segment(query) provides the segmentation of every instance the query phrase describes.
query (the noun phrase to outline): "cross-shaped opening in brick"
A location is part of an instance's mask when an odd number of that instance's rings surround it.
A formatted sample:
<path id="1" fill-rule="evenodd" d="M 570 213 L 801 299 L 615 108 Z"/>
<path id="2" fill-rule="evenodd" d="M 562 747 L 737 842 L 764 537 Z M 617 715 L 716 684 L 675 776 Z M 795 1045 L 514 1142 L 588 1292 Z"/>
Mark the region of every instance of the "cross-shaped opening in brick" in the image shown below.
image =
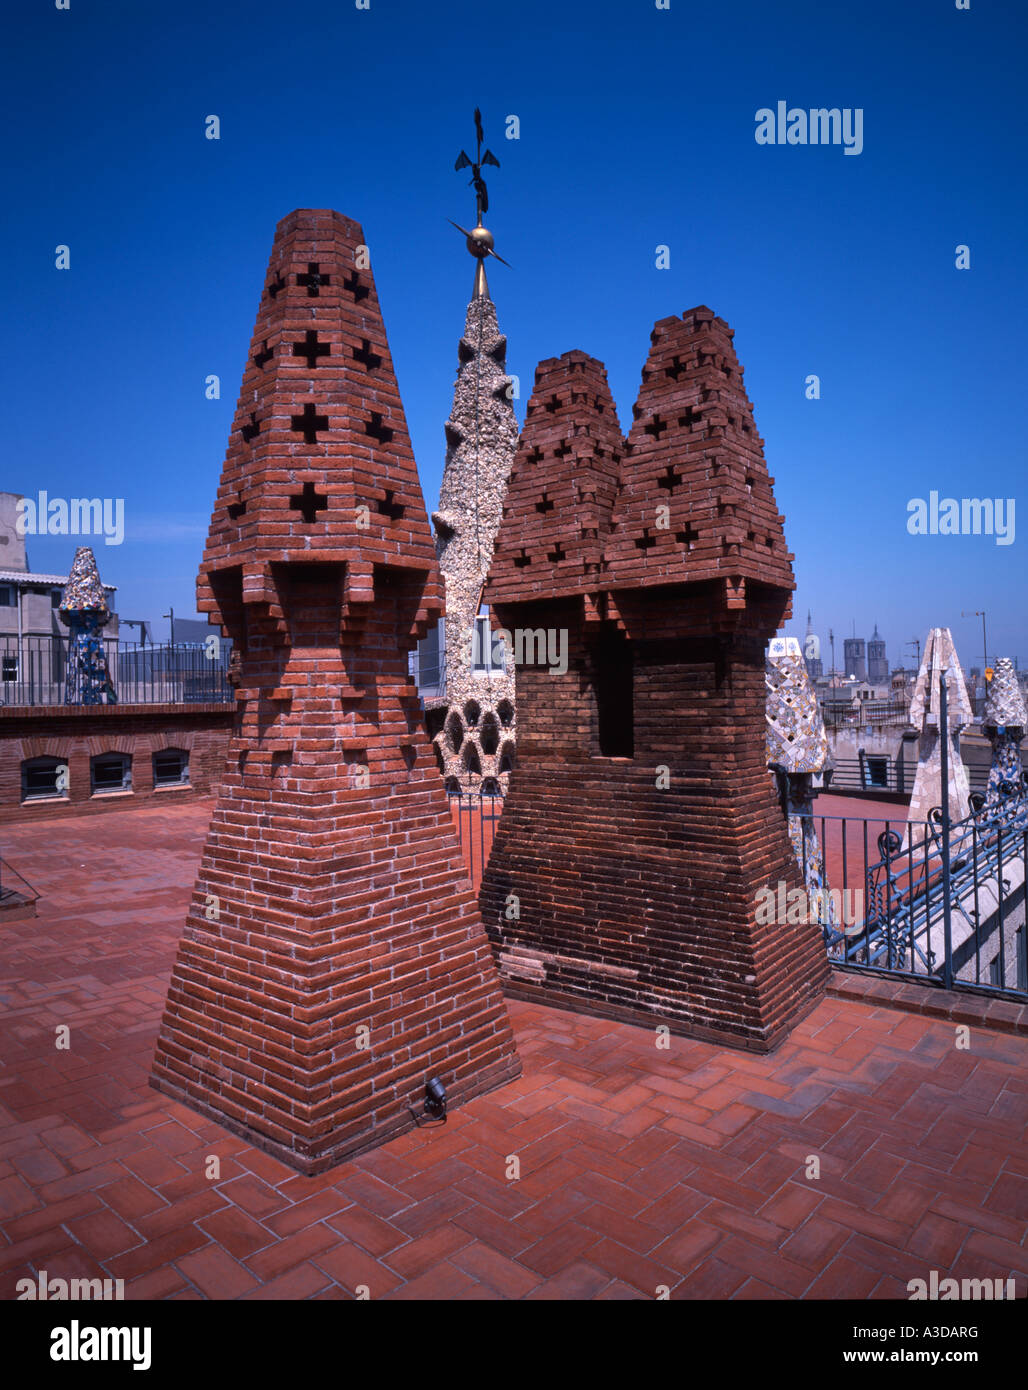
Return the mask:
<path id="1" fill-rule="evenodd" d="M 560 406 L 561 402 L 558 396 L 554 393 L 549 400 L 543 403 L 543 409 L 549 413 L 555 413 Z"/>
<path id="2" fill-rule="evenodd" d="M 317 431 L 329 429 L 329 420 L 327 415 L 318 414 L 313 403 L 307 402 L 301 415 L 291 415 L 291 428 L 304 434 L 305 442 L 309 444 L 317 442 Z"/>
<path id="3" fill-rule="evenodd" d="M 681 361 L 680 356 L 676 354 L 671 365 L 665 369 L 665 375 L 676 380 L 687 370 L 687 365 Z"/>
<path id="4" fill-rule="evenodd" d="M 362 364 L 368 372 L 377 370 L 382 364 L 383 360 L 381 356 L 372 351 L 372 346 L 369 340 L 363 338 L 361 348 L 353 350 L 353 359 Z"/>
<path id="5" fill-rule="evenodd" d="M 684 530 L 676 533 L 676 541 L 680 544 L 684 544 L 689 551 L 693 548 L 693 543 L 699 538 L 699 533 L 693 527 L 691 521 L 687 521 L 686 526 Z"/>
<path id="6" fill-rule="evenodd" d="M 536 512 L 544 513 L 554 509 L 554 503 L 544 491 L 540 500 L 535 505 Z"/>
<path id="7" fill-rule="evenodd" d="M 331 285 L 331 276 L 320 273 L 320 264 L 312 261 L 308 265 L 307 274 L 296 274 L 296 285 L 301 286 L 306 286 L 308 297 L 319 297 L 321 287 Z"/>
<path id="8" fill-rule="evenodd" d="M 660 488 L 672 491 L 682 482 L 681 476 L 675 472 L 674 466 L 669 464 L 664 475 L 657 480 Z"/>
<path id="9" fill-rule="evenodd" d="M 237 500 L 227 505 L 227 513 L 230 519 L 237 520 L 246 512 L 246 502 L 242 498 L 240 494 L 237 494 Z"/>
<path id="10" fill-rule="evenodd" d="M 352 271 L 342 282 L 343 288 L 352 294 L 355 302 L 359 302 L 370 294 L 370 289 L 362 283 L 356 271 Z"/>
<path id="11" fill-rule="evenodd" d="M 308 481 L 303 484 L 302 492 L 290 496 L 290 505 L 292 509 L 300 511 L 304 522 L 309 524 L 315 522 L 317 518 L 317 513 L 327 509 L 327 498 L 316 492 L 314 482 Z"/>
<path id="12" fill-rule="evenodd" d="M 393 429 L 383 424 L 383 417 L 381 413 L 373 411 L 365 427 L 365 432 L 371 437 L 382 443 L 390 442 L 394 435 Z"/>
<path id="13" fill-rule="evenodd" d="M 636 547 L 645 551 L 656 546 L 657 542 L 656 538 L 650 535 L 648 528 L 644 533 L 643 537 L 637 538 L 635 542 Z"/>
<path id="14" fill-rule="evenodd" d="M 567 558 L 566 553 L 558 540 L 553 551 L 548 553 L 547 558 L 550 563 L 557 563 Z"/>
<path id="15" fill-rule="evenodd" d="M 690 428 L 701 421 L 702 415 L 690 405 L 678 420 L 679 426 L 683 428 Z"/>
<path id="16" fill-rule="evenodd" d="M 536 464 L 542 461 L 544 456 L 541 450 L 536 445 L 524 460 L 528 464 Z"/>
<path id="17" fill-rule="evenodd" d="M 520 569 L 530 565 L 531 559 L 523 548 L 518 556 L 514 557 L 513 562 L 514 566 Z"/>
<path id="18" fill-rule="evenodd" d="M 381 514 L 386 516 L 393 521 L 399 520 L 404 515 L 404 506 L 393 502 L 395 492 L 391 489 L 385 489 L 384 498 L 377 502 L 377 511 Z"/>
<path id="19" fill-rule="evenodd" d="M 250 423 L 241 427 L 241 435 L 244 442 L 249 443 L 260 433 L 260 426 L 257 420 L 255 412 L 250 412 Z"/>
<path id="20" fill-rule="evenodd" d="M 666 421 L 662 420 L 659 414 L 655 414 L 650 423 L 644 426 L 644 431 L 652 436 L 655 440 L 659 441 L 661 434 L 667 430 L 668 426 Z"/>
<path id="21" fill-rule="evenodd" d="M 269 349 L 267 338 L 263 343 L 263 350 L 253 356 L 253 360 L 258 369 L 262 370 L 267 363 L 273 358 L 274 354 L 273 350 Z"/>
<path id="22" fill-rule="evenodd" d="M 312 370 L 316 368 L 320 357 L 328 357 L 331 351 L 330 344 L 320 342 L 316 330 L 307 330 L 303 342 L 293 343 L 292 352 L 293 357 L 306 357 L 308 368 Z"/>
<path id="23" fill-rule="evenodd" d="M 274 281 L 267 286 L 270 298 L 274 299 L 280 291 L 286 288 L 286 283 L 280 271 L 276 271 Z"/>

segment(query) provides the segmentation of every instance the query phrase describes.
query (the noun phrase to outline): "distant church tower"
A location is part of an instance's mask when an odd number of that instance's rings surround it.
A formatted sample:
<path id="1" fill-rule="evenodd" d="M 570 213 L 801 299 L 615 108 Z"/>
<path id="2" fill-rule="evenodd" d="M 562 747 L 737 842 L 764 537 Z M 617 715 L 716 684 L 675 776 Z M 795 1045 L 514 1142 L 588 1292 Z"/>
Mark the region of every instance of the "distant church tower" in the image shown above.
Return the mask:
<path id="1" fill-rule="evenodd" d="M 868 642 L 867 648 L 868 670 L 868 679 L 872 685 L 880 685 L 887 684 L 889 680 L 889 668 L 886 656 L 886 643 L 880 636 L 876 624 L 872 638 Z"/>
<path id="2" fill-rule="evenodd" d="M 820 643 L 814 632 L 811 613 L 808 608 L 806 632 L 804 642 L 804 662 L 809 680 L 812 682 L 823 678 L 823 661 L 820 655 Z"/>
<path id="3" fill-rule="evenodd" d="M 489 202 L 481 172 L 482 165 L 498 163 L 487 149 L 483 155 L 480 113 L 476 110 L 477 155 L 474 163 L 462 152 L 456 167 L 471 167 L 476 191 L 477 225 L 465 233 L 467 248 L 476 261 L 474 287 L 458 352 L 458 368 L 452 411 L 446 425 L 447 450 L 438 509 L 433 515 L 438 562 L 445 586 L 446 608 L 442 662 L 444 703 L 428 715 L 438 760 L 449 790 L 504 792 L 514 760 L 514 656 L 495 635 L 489 612 L 481 601 L 518 439 L 518 428 L 512 404 L 512 382 L 505 369 L 506 339 L 499 331 L 495 306 L 490 298 L 484 262 L 493 252 L 493 236 L 481 223 Z"/>
<path id="4" fill-rule="evenodd" d="M 866 659 L 866 648 L 865 639 L 854 637 L 844 639 L 844 659 L 845 675 L 854 677 L 860 681 L 867 680 Z"/>

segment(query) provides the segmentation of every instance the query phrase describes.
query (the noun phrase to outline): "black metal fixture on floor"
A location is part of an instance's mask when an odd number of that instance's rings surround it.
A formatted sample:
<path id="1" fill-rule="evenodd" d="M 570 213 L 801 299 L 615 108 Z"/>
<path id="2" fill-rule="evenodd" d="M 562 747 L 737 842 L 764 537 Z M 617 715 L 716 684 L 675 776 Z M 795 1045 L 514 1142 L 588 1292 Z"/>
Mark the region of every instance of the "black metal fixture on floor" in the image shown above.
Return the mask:
<path id="1" fill-rule="evenodd" d="M 446 1092 L 442 1082 L 436 1078 L 431 1078 L 426 1082 L 424 1105 L 425 1113 L 433 1118 L 445 1120 L 447 1103 Z"/>
<path id="2" fill-rule="evenodd" d="M 417 1127 L 429 1126 L 433 1120 L 436 1126 L 447 1124 L 447 1099 L 445 1087 L 439 1079 L 434 1077 L 427 1080 L 425 1086 L 422 1111 L 418 1112 L 413 1104 L 407 1106 L 409 1111 Z"/>

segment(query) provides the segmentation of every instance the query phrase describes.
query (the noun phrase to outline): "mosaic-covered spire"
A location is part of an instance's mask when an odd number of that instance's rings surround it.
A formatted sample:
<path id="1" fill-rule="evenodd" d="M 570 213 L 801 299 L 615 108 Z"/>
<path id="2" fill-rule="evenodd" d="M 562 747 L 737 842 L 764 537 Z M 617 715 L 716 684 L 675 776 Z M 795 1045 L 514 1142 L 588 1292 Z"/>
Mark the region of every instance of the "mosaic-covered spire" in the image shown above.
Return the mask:
<path id="1" fill-rule="evenodd" d="M 795 638 L 776 638 L 770 643 L 766 663 L 767 706 L 766 710 L 768 763 L 782 768 L 784 772 L 792 774 L 811 774 L 821 772 L 828 761 L 828 740 L 817 700 L 808 678 L 799 643 Z"/>
<path id="2" fill-rule="evenodd" d="M 780 778 L 790 838 L 804 881 L 812 914 L 822 926 L 835 926 L 834 906 L 828 893 L 824 860 L 813 817 L 814 776 L 824 772 L 830 757 L 825 727 L 797 638 L 775 638 L 769 644 L 765 665 L 766 694 L 767 762 Z"/>
<path id="3" fill-rule="evenodd" d="M 105 623 L 109 620 L 110 613 L 93 549 L 87 546 L 77 548 L 67 583 L 62 593 L 58 611 L 65 621 L 78 614 L 92 614 Z"/>
<path id="4" fill-rule="evenodd" d="M 983 731 L 992 744 L 992 759 L 982 815 L 986 821 L 1023 828 L 1028 824 L 1028 790 L 1025 786 L 1021 747 L 1021 742 L 1028 727 L 1028 716 L 1014 663 L 1008 658 L 1000 658 L 996 663 L 989 686 L 982 721 Z"/>
<path id="5" fill-rule="evenodd" d="M 996 663 L 988 689 L 982 720 L 983 726 L 996 728 L 1000 727 L 1017 728 L 1024 732 L 1028 725 L 1028 715 L 1014 664 L 1009 658 L 1000 658 Z"/>
<path id="6" fill-rule="evenodd" d="M 932 628 L 928 635 L 910 706 L 909 718 L 919 737 L 919 754 L 914 786 L 908 811 L 908 827 L 914 842 L 919 842 L 932 812 L 948 802 L 951 821 L 963 820 L 969 813 L 969 784 L 967 771 L 960 757 L 960 732 L 973 722 L 973 715 L 962 670 L 950 630 L 946 628 Z M 940 679 L 943 669 L 946 673 L 948 727 L 944 729 L 941 722 Z M 941 777 L 941 741 L 948 738 L 948 787 L 943 788 Z"/>
<path id="7" fill-rule="evenodd" d="M 69 704 L 117 703 L 117 694 L 109 671 L 104 644 L 103 631 L 111 616 L 92 547 L 78 547 L 57 611 L 68 626 L 68 652 L 65 676 L 65 702 Z"/>
<path id="8" fill-rule="evenodd" d="M 458 365 L 452 409 L 445 428 L 447 448 L 438 509 L 433 515 L 439 567 L 445 586 L 445 678 L 446 712 L 434 742 L 444 774 L 457 782 L 462 790 L 504 789 L 514 757 L 514 676 L 512 660 L 495 664 L 472 645 L 476 619 L 498 529 L 518 435 L 513 406 L 513 383 L 506 370 L 506 339 L 499 329 L 495 307 L 487 293 L 477 294 L 468 305 L 464 332 L 458 346 Z"/>

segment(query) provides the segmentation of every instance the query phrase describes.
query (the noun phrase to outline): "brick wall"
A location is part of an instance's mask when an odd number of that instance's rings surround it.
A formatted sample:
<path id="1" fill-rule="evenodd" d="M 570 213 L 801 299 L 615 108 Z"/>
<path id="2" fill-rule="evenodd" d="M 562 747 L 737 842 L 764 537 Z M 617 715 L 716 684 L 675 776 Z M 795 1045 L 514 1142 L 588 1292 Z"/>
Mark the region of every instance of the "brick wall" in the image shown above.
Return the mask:
<path id="1" fill-rule="evenodd" d="M 232 706 L 163 704 L 159 705 L 115 705 L 19 707 L 0 709 L 0 821 L 46 820 L 73 813 L 125 810 L 157 797 L 190 797 L 215 791 L 223 773 L 234 713 Z M 69 768 L 67 796 L 23 802 L 21 768 L 23 760 L 44 756 L 57 757 Z M 95 756 L 116 751 L 132 757 L 132 792 L 91 792 L 90 759 Z M 153 754 L 169 748 L 185 749 L 189 755 L 189 785 L 154 789 Z"/>

